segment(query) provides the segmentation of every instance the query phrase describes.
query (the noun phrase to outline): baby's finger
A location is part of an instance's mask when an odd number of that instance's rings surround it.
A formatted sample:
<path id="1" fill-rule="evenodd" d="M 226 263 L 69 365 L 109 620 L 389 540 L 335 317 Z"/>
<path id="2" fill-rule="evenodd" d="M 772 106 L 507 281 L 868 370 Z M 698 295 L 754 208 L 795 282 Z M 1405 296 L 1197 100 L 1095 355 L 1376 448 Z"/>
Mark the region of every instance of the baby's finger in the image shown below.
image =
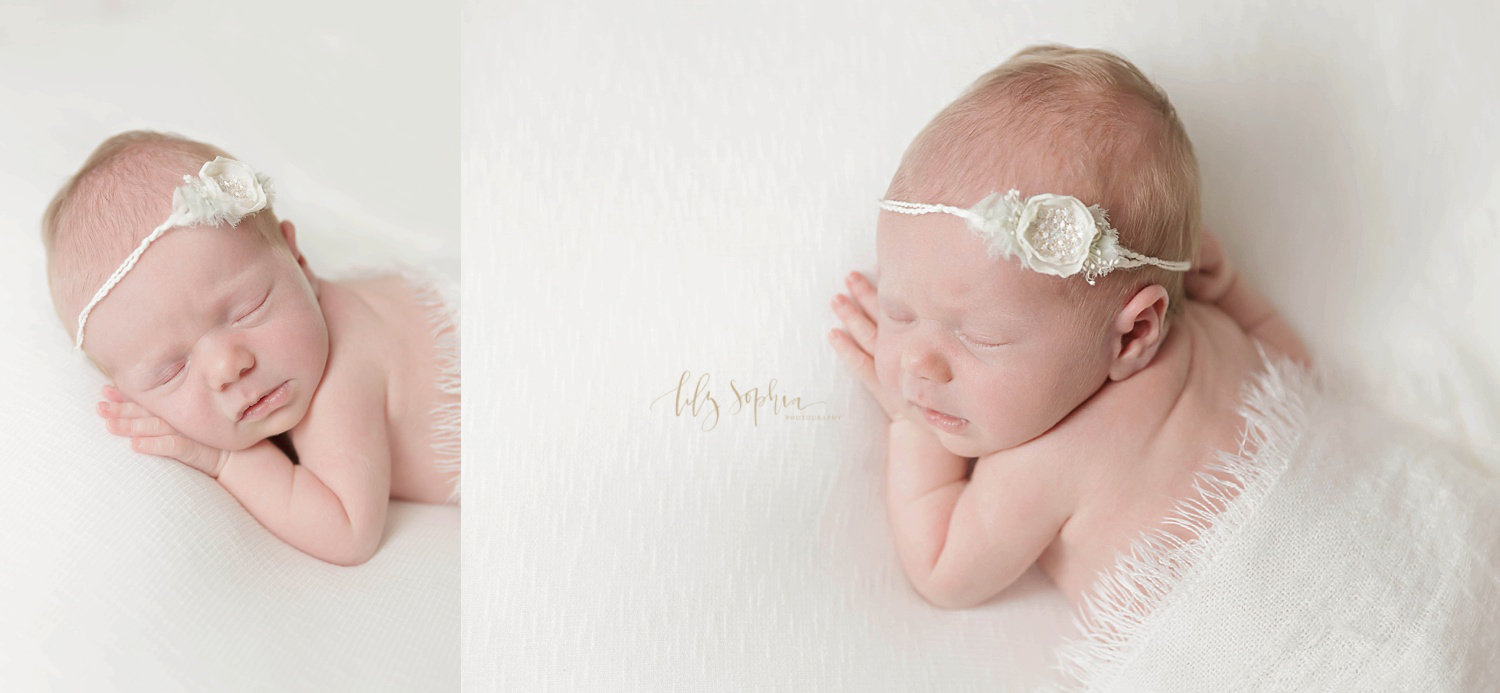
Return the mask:
<path id="1" fill-rule="evenodd" d="M 852 295 L 862 308 L 867 316 L 873 321 L 878 315 L 878 295 L 876 287 L 858 271 L 851 273 L 846 279 L 846 283 Z"/>
<path id="2" fill-rule="evenodd" d="M 121 403 L 129 402 L 129 399 L 120 391 L 112 385 L 106 384 L 101 388 L 106 399 L 112 402 Z"/>
<path id="3" fill-rule="evenodd" d="M 885 411 L 888 417 L 894 419 L 900 415 L 900 409 L 886 402 L 878 379 L 873 358 L 859 347 L 847 333 L 837 329 L 830 331 L 829 340 L 841 357 L 855 374 L 857 378 L 871 394 Z"/>
<path id="4" fill-rule="evenodd" d="M 133 438 L 145 436 L 161 436 L 172 435 L 177 432 L 158 417 L 143 417 L 141 418 L 112 418 L 107 421 L 107 428 L 112 433 Z"/>
<path id="5" fill-rule="evenodd" d="M 137 437 L 132 439 L 132 448 L 136 451 L 146 454 L 182 460 L 188 451 L 188 447 L 186 439 L 179 435 L 167 435 L 152 437 Z"/>
<path id="6" fill-rule="evenodd" d="M 100 402 L 96 410 L 99 415 L 108 418 L 139 418 L 151 415 L 142 407 L 132 402 Z"/>
<path id="7" fill-rule="evenodd" d="M 832 307 L 857 345 L 867 353 L 873 353 L 877 326 L 862 310 L 854 301 L 846 296 L 839 294 L 832 300 Z"/>
<path id="8" fill-rule="evenodd" d="M 865 387 L 878 397 L 880 391 L 873 358 L 856 343 L 850 335 L 842 330 L 835 329 L 830 332 L 828 338 L 835 350 Z"/>

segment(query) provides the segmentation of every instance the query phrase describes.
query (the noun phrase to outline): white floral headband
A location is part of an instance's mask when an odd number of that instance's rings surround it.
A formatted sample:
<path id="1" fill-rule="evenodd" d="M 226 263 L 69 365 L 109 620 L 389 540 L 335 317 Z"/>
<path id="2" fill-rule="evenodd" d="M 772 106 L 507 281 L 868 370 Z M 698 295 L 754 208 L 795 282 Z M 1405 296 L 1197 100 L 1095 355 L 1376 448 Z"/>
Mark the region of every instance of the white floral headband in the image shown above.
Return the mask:
<path id="1" fill-rule="evenodd" d="M 174 189 L 171 216 L 147 236 L 105 282 L 78 316 L 75 350 L 82 349 L 85 325 L 90 312 L 132 268 L 149 245 L 168 230 L 175 227 L 198 226 L 236 225 L 241 219 L 268 207 L 274 198 L 274 185 L 269 177 L 238 161 L 222 157 L 218 157 L 203 165 L 196 178 L 184 174 L 184 184 Z"/>
<path id="2" fill-rule="evenodd" d="M 1109 225 L 1105 211 L 1097 205 L 1086 206 L 1075 197 L 1042 193 L 1031 196 L 1023 202 L 1018 191 L 1014 189 L 1003 195 L 994 191 L 969 210 L 950 206 L 887 200 L 880 200 L 881 209 L 911 215 L 946 213 L 964 218 L 973 232 L 985 241 L 991 258 L 1017 256 L 1023 266 L 1034 271 L 1066 278 L 1083 271 L 1086 282 L 1093 286 L 1096 279 L 1114 270 L 1150 265 L 1173 271 L 1187 271 L 1192 265 L 1187 261 L 1167 261 L 1134 252 L 1119 245 L 1117 231 Z"/>

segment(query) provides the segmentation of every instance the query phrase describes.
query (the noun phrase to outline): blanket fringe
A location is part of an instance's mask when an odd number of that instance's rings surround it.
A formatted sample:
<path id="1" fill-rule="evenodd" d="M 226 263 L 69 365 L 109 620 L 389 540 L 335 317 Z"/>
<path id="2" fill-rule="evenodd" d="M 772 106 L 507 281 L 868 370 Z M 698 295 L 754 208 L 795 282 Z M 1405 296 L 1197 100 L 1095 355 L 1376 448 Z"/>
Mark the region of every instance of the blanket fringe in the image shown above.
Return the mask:
<path id="1" fill-rule="evenodd" d="M 439 373 L 437 385 L 441 393 L 454 396 L 450 401 L 442 401 L 432 409 L 433 436 L 432 441 L 436 468 L 451 478 L 452 488 L 448 501 L 458 504 L 461 494 L 461 376 L 460 333 L 456 309 L 447 301 L 434 283 L 403 268 L 402 275 L 414 289 L 414 298 L 426 311 L 429 334 L 433 338 L 438 360 Z"/>
<path id="2" fill-rule="evenodd" d="M 1237 454 L 1220 451 L 1212 464 L 1195 476 L 1194 493 L 1179 501 L 1163 523 L 1186 530 L 1189 540 L 1157 527 L 1131 542 L 1130 549 L 1117 556 L 1114 568 L 1098 577 L 1073 618 L 1080 636 L 1058 648 L 1055 669 L 1058 674 L 1053 690 L 1066 691 L 1106 690 L 1118 676 L 1133 654 L 1132 644 L 1149 635 L 1155 621 L 1152 616 L 1168 608 L 1174 591 L 1191 584 L 1202 569 L 1213 537 L 1234 532 L 1255 512 L 1262 497 L 1281 476 L 1301 437 L 1307 414 L 1303 393 L 1315 382 L 1313 376 L 1287 360 L 1274 361 L 1261 349 L 1264 372 L 1247 383 L 1241 413 L 1246 423 Z"/>

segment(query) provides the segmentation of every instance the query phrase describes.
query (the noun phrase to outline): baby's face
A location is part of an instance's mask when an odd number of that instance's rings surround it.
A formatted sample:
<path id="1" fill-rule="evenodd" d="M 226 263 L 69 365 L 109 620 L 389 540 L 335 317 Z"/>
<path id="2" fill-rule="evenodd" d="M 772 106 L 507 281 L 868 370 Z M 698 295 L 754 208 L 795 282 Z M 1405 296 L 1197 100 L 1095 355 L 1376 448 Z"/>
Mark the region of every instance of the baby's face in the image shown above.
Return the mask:
<path id="1" fill-rule="evenodd" d="M 1070 318 L 1080 307 L 1068 305 L 1058 283 L 1065 280 L 1023 269 L 1015 258 L 988 260 L 983 242 L 971 233 L 960 218 L 939 214 L 911 216 L 882 211 L 878 227 L 879 291 L 878 337 L 875 356 L 878 379 L 889 395 L 907 403 L 912 419 L 930 425 L 948 451 L 967 457 L 979 457 L 1018 446 L 1048 431 L 1096 391 L 1107 377 L 1110 345 L 1104 325 L 1095 330 L 1080 330 Z"/>
<path id="2" fill-rule="evenodd" d="M 329 350 L 327 329 L 310 274 L 286 248 L 268 244 L 246 221 L 236 228 L 177 228 L 168 231 L 145 251 L 136 265 L 92 311 L 87 327 L 84 348 L 112 376 L 116 388 L 187 437 L 211 447 L 236 451 L 288 430 L 303 418 L 324 371 Z"/>

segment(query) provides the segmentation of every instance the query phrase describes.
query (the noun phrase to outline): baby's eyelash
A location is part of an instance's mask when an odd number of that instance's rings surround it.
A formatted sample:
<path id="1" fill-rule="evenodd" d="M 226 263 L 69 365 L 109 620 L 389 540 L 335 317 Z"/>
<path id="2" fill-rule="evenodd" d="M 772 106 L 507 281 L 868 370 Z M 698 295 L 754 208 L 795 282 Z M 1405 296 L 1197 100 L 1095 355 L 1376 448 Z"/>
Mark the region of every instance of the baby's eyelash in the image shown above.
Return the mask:
<path id="1" fill-rule="evenodd" d="M 259 312 L 268 302 L 269 292 L 255 307 L 240 317 L 236 319 L 236 322 L 240 322 Z"/>
<path id="2" fill-rule="evenodd" d="M 960 338 L 969 343 L 983 349 L 994 349 L 1006 345 L 1003 343 L 992 343 L 977 341 L 972 338 L 965 335 L 960 335 Z"/>
<path id="3" fill-rule="evenodd" d="M 157 382 L 155 386 L 159 387 L 171 382 L 186 369 L 186 361 L 179 362 L 163 375 Z"/>

